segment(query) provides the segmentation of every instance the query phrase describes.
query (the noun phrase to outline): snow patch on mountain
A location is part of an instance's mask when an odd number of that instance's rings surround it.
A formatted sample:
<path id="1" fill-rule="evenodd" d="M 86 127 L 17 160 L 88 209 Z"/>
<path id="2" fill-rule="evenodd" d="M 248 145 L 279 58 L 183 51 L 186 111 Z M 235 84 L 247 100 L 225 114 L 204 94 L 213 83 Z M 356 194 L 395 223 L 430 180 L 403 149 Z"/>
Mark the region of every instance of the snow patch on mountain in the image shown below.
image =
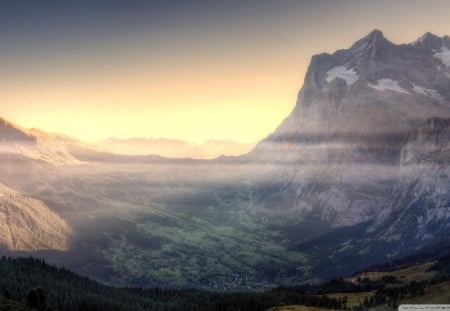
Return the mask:
<path id="1" fill-rule="evenodd" d="M 412 84 L 413 86 L 413 91 L 418 94 L 419 94 L 436 98 L 440 98 L 442 97 L 436 90 L 430 89 L 423 87 L 417 86 L 419 85 Z"/>
<path id="2" fill-rule="evenodd" d="M 448 48 L 444 47 L 442 47 L 440 52 L 435 53 L 434 56 L 435 57 L 441 60 L 443 64 L 444 64 L 448 67 L 450 67 L 450 51 Z"/>
<path id="3" fill-rule="evenodd" d="M 369 83 L 369 87 L 381 91 L 393 91 L 406 94 L 409 94 L 409 92 L 399 86 L 397 81 L 389 79 L 381 79 L 377 81 L 377 85 L 374 85 Z"/>
<path id="4" fill-rule="evenodd" d="M 347 67 L 345 66 L 340 66 L 330 69 L 332 70 L 327 71 L 327 76 L 326 81 L 329 82 L 337 78 L 340 78 L 346 81 L 347 85 L 350 86 L 356 82 L 358 80 L 359 76 L 353 68 L 347 69 Z"/>

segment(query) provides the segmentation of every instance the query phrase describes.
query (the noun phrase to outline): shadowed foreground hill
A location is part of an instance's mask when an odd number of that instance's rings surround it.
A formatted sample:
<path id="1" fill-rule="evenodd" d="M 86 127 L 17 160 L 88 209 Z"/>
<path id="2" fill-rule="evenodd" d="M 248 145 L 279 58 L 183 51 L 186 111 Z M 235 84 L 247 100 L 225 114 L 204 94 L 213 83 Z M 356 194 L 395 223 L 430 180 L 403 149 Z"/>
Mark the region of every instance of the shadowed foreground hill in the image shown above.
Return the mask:
<path id="1" fill-rule="evenodd" d="M 221 293 L 191 289 L 182 290 L 154 288 L 149 289 L 135 288 L 118 288 L 101 284 L 67 270 L 48 265 L 42 260 L 31 258 L 13 258 L 1 257 L 0 262 L 0 286 L 3 294 L 7 292 L 8 299 L 0 296 L 0 310 L 29 310 L 24 306 L 30 302 L 26 299 L 32 289 L 41 288 L 46 291 L 48 306 L 58 310 L 105 310 L 114 311 L 125 310 L 239 310 L 260 311 L 275 307 L 288 306 L 301 306 L 299 310 L 339 309 L 370 308 L 386 308 L 394 306 L 401 301 L 418 301 L 422 303 L 450 303 L 450 254 L 444 251 L 425 255 L 421 253 L 399 261 L 367 270 L 346 279 L 342 278 L 331 280 L 325 283 L 313 285 L 308 284 L 293 288 L 280 288 L 262 292 Z M 367 273 L 378 274 L 381 278 L 366 278 Z M 364 297 L 360 304 L 356 303 L 352 297 Z M 399 268 L 397 270 L 389 271 L 393 267 Z M 419 269 L 423 273 L 417 274 Z M 420 278 L 414 279 L 418 274 Z M 370 297 L 370 302 L 366 297 Z"/>

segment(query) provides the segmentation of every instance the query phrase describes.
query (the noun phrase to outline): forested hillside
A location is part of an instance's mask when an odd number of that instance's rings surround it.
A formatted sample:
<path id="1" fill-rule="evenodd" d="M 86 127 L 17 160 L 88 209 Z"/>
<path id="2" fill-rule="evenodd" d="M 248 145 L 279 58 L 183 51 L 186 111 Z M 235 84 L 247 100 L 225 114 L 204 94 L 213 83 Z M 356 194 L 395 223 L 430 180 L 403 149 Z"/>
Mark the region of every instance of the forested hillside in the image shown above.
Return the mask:
<path id="1" fill-rule="evenodd" d="M 419 297 L 436 289 L 436 285 L 445 284 L 450 280 L 450 258 L 448 252 L 443 251 L 432 255 L 434 261 L 423 263 L 430 258 L 419 253 L 403 260 L 372 268 L 349 277 L 336 279 L 320 284 L 307 284 L 293 288 L 280 288 L 263 292 L 222 293 L 187 289 L 182 290 L 154 288 L 150 289 L 134 288 L 119 288 L 107 286 L 78 275 L 68 270 L 52 266 L 39 259 L 29 258 L 13 258 L 1 257 L 0 262 L 0 287 L 2 291 L 0 302 L 0 310 L 28 310 L 32 307 L 39 310 L 149 310 L 266 310 L 272 307 L 287 305 L 298 305 L 334 309 L 351 309 L 355 310 L 366 309 L 385 304 L 394 309 L 399 298 L 423 301 Z M 407 271 L 421 271 L 426 277 L 417 278 Z M 398 269 L 395 274 L 386 276 L 384 271 L 390 271 L 395 265 Z M 351 297 L 362 297 L 355 301 Z M 405 273 L 412 279 L 405 278 Z M 411 268 L 411 262 L 416 262 Z"/>

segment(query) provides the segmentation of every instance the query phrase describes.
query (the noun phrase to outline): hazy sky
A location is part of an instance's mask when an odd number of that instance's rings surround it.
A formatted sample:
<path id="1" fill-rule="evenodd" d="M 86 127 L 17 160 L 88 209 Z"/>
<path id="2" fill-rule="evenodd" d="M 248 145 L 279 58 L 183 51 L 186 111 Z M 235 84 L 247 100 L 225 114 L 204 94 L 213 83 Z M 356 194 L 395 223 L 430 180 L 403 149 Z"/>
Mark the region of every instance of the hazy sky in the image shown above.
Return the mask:
<path id="1" fill-rule="evenodd" d="M 198 143 L 211 139 L 225 139 L 253 143 L 266 136 L 287 116 L 293 107 L 309 61 L 313 54 L 346 48 L 375 28 L 382 30 L 387 38 L 398 43 L 411 42 L 427 31 L 440 35 L 450 34 L 450 0 L 379 0 L 375 1 L 351 0 L 285 0 L 131 1 L 90 1 L 2 0 L 0 4 L 0 115 L 23 126 L 63 133 L 85 140 L 94 141 L 113 136 L 123 138 L 135 136 L 177 138 Z"/>

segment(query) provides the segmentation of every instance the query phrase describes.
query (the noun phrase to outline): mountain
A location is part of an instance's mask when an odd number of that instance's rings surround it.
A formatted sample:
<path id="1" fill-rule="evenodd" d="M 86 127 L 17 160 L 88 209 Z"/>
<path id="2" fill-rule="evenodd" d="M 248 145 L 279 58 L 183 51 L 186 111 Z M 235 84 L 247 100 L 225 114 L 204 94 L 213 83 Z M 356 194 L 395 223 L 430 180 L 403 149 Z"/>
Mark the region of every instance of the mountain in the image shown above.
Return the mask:
<path id="1" fill-rule="evenodd" d="M 72 232 L 68 224 L 62 219 L 48 208 L 44 202 L 24 195 L 5 186 L 6 185 L 0 184 L 0 245 L 14 251 L 34 251 L 46 249 L 61 250 L 68 250 L 70 239 Z"/>
<path id="2" fill-rule="evenodd" d="M 64 138 L 60 136 L 48 134 L 36 129 L 24 129 L 5 120 L 0 119 L 0 153 L 3 157 L 14 155 L 47 162 L 57 165 L 76 165 L 82 163 L 74 157 L 70 153 L 65 147 L 64 142 Z"/>
<path id="3" fill-rule="evenodd" d="M 441 38 L 428 34 L 411 44 L 396 45 L 387 40 L 380 31 L 376 30 L 357 42 L 349 50 L 340 50 L 332 54 L 321 54 L 313 57 L 295 108 L 274 133 L 259 143 L 248 156 L 249 160 L 275 164 L 283 164 L 290 171 L 288 175 L 282 169 L 277 177 L 290 184 L 291 190 L 296 193 L 291 209 L 305 214 L 312 208 L 322 220 L 334 226 L 350 225 L 371 219 L 374 215 L 378 214 L 393 184 L 398 181 L 398 174 L 412 167 L 412 163 L 401 162 L 402 151 L 412 133 L 435 117 L 450 118 L 450 66 L 447 62 L 446 54 L 450 46 L 450 37 Z"/>
<path id="4" fill-rule="evenodd" d="M 157 138 L 136 138 L 124 139 L 112 138 L 99 142 L 98 144 L 113 153 L 127 155 L 158 155 L 171 158 L 182 158 L 211 159 L 223 155 L 231 156 L 238 155 L 248 152 L 253 146 L 252 144 L 239 143 L 228 140 L 210 140 L 204 143 L 200 144 L 189 143 L 181 140 Z"/>
<path id="5" fill-rule="evenodd" d="M 253 290 L 321 281 L 411 254 L 446 236 L 449 230 L 450 180 L 449 176 L 450 68 L 448 61 L 450 38 L 426 34 L 410 44 L 395 44 L 386 39 L 380 31 L 374 31 L 347 49 L 313 57 L 293 111 L 273 133 L 259 143 L 247 154 L 235 157 L 221 157 L 212 160 L 170 159 L 159 156 L 136 156 L 112 154 L 63 137 L 20 128 L 5 122 L 2 128 L 5 145 L 11 148 L 0 157 L 1 182 L 23 195 L 40 200 L 69 224 L 74 233 L 69 248 L 61 252 L 46 250 L 29 253 L 109 284 L 124 286 L 190 287 L 219 290 Z"/>
<path id="6" fill-rule="evenodd" d="M 399 174 L 399 182 L 394 190 L 396 194 L 379 214 L 371 230 L 382 230 L 384 237 L 394 236 L 399 239 L 411 242 L 415 240 L 428 241 L 436 239 L 436 235 L 449 227 L 450 211 L 449 183 L 450 165 L 450 119 L 435 118 L 428 119 L 421 125 L 412 131 L 400 153 Z M 409 231 L 411 236 L 404 236 Z M 406 226 L 410 227 L 405 232 Z"/>
<path id="7" fill-rule="evenodd" d="M 332 261 L 336 270 L 347 271 L 413 251 L 439 236 L 449 227 L 450 213 L 449 145 L 450 103 L 450 37 L 441 38 L 428 33 L 412 43 L 397 45 L 387 40 L 380 31 L 375 30 L 346 50 L 340 50 L 332 54 L 321 54 L 313 57 L 295 108 L 279 127 L 247 155 L 248 161 L 257 161 L 279 167 L 272 170 L 273 180 L 256 190 L 266 203 L 266 208 L 282 217 L 296 218 L 298 236 L 303 237 L 302 223 L 315 223 L 316 228 L 327 227 L 329 233 L 303 243 L 292 236 L 292 242 L 298 244 L 298 249 L 310 254 L 316 274 L 329 277 L 336 273 L 327 268 Z"/>
<path id="8" fill-rule="evenodd" d="M 0 170 L 1 174 L 0 191 L 0 248 L 12 251 L 25 251 L 30 252 L 44 250 L 51 250 L 66 251 L 70 246 L 70 242 L 73 232 L 69 224 L 43 201 L 21 189 L 23 185 L 30 184 L 33 189 L 44 186 L 46 177 L 60 167 L 79 165 L 83 163 L 70 154 L 65 145 L 67 141 L 64 137 L 45 133 L 36 129 L 28 130 L 0 118 Z"/>
<path id="9" fill-rule="evenodd" d="M 448 103 L 450 96 L 448 85 L 450 74 L 450 64 L 447 59 L 450 54 L 450 40 L 448 36 L 441 38 L 428 33 L 415 43 L 397 45 L 387 40 L 380 31 L 376 30 L 357 42 L 349 49 L 337 51 L 333 54 L 321 54 L 313 57 L 306 75 L 304 85 L 300 92 L 296 107 L 272 135 L 262 141 L 257 151 L 269 143 L 326 143 L 330 141 L 343 144 L 354 150 L 359 144 L 366 149 L 364 155 L 369 156 L 365 161 L 393 161 L 389 147 L 396 143 L 397 136 L 408 135 L 410 129 L 427 118 L 436 116 L 449 117 Z M 338 161 L 343 155 L 339 154 L 334 160 Z"/>

